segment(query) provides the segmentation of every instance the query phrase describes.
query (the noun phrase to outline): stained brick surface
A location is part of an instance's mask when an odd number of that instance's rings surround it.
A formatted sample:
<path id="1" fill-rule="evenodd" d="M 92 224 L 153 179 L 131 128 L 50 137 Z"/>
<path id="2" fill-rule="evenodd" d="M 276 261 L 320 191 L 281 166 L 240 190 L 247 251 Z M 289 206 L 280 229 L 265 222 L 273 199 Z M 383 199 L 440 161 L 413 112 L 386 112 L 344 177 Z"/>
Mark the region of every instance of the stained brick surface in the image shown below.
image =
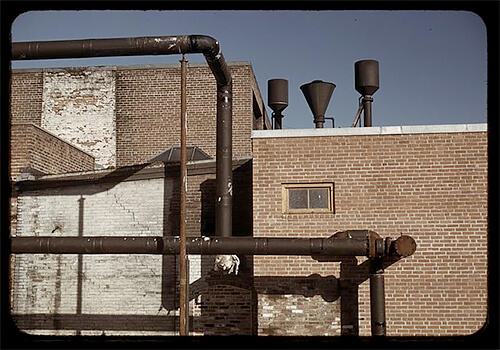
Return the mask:
<path id="1" fill-rule="evenodd" d="M 104 167 L 116 166 L 115 98 L 115 73 L 113 69 L 105 68 L 69 68 L 65 69 L 47 70 L 43 72 L 43 86 L 41 127 L 82 149 L 93 155 L 97 163 Z"/>

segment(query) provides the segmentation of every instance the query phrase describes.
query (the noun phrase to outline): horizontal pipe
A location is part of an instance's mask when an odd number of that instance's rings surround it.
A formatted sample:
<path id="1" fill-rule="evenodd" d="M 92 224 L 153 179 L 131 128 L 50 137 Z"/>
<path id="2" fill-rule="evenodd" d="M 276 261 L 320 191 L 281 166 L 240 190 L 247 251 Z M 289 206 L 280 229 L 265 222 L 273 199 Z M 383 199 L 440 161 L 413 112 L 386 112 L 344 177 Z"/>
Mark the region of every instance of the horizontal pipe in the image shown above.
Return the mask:
<path id="1" fill-rule="evenodd" d="M 220 49 L 219 42 L 210 36 L 200 35 L 181 35 L 179 36 L 166 36 L 144 37 L 92 39 L 55 41 L 19 42 L 12 43 L 12 60 L 27 60 L 73 58 L 96 57 L 122 56 L 145 55 L 162 55 L 181 54 L 200 53 L 204 55 L 206 60 L 213 72 L 219 86 L 228 85 L 231 80 L 231 75 Z"/>
<path id="2" fill-rule="evenodd" d="M 368 256 L 370 250 L 366 241 L 346 238 L 263 238 L 241 237 L 197 237 L 187 239 L 187 253 L 192 254 L 208 254 L 271 255 L 328 255 L 351 256 Z M 16 254 L 27 253 L 83 254 L 179 254 L 180 240 L 176 237 L 13 237 L 11 241 L 11 252 Z"/>
<path id="3" fill-rule="evenodd" d="M 348 230 L 329 238 L 290 238 L 216 237 L 193 237 L 187 239 L 187 253 L 192 254 L 280 255 L 346 256 L 366 256 L 371 258 L 389 256 L 400 258 L 412 255 L 416 250 L 416 244 L 413 238 L 409 236 L 402 236 L 393 241 L 388 238 L 383 239 L 372 231 L 353 231 Z M 179 254 L 180 241 L 178 237 L 116 237 L 111 236 L 75 237 L 11 237 L 11 253 L 47 253 L 72 254 Z"/>

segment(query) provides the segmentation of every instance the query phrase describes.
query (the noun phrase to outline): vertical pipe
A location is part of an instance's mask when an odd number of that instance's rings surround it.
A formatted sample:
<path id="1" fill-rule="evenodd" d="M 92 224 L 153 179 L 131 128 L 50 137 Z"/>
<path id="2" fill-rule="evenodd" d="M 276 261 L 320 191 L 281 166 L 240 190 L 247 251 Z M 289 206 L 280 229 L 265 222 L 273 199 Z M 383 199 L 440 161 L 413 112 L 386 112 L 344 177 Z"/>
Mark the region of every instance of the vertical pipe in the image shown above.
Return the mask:
<path id="1" fill-rule="evenodd" d="M 216 212 L 216 219 L 215 226 L 217 235 L 223 237 L 232 237 L 232 212 L 233 194 L 232 171 L 232 83 L 228 81 L 228 85 L 218 86 L 217 93 L 217 120 L 216 161 L 216 202 L 215 206 Z"/>
<path id="2" fill-rule="evenodd" d="M 371 95 L 366 95 L 363 97 L 364 109 L 364 126 L 367 127 L 371 127 L 372 125 L 372 105 L 373 99 Z"/>
<path id="3" fill-rule="evenodd" d="M 82 315 L 83 283 L 83 258 L 82 254 L 78 254 L 77 267 L 77 296 L 76 315 Z M 79 209 L 78 230 L 78 237 L 83 237 L 84 227 L 84 201 L 85 199 L 82 195 L 78 201 L 79 203 Z M 76 335 L 81 335 L 81 331 L 79 329 L 76 331 Z"/>
<path id="4" fill-rule="evenodd" d="M 386 334 L 385 301 L 384 272 L 380 264 L 379 259 L 372 259 L 370 269 L 370 295 L 371 317 L 371 330 L 372 336 L 385 336 Z"/>
<path id="5" fill-rule="evenodd" d="M 314 120 L 314 121 L 316 128 L 324 128 L 324 122 L 325 122 L 324 118 L 316 117 Z"/>
<path id="6" fill-rule="evenodd" d="M 281 129 L 282 129 L 282 121 L 283 115 L 279 112 L 275 113 L 273 113 L 274 125 L 274 129 L 278 130 Z"/>
<path id="7" fill-rule="evenodd" d="M 186 226 L 186 197 L 187 187 L 186 136 L 186 125 L 187 121 L 186 114 L 186 61 L 183 54 L 181 61 L 181 136 L 180 165 L 180 181 L 181 185 L 180 194 L 180 335 L 188 335 L 188 306 L 187 297 L 188 293 L 187 270 Z"/>

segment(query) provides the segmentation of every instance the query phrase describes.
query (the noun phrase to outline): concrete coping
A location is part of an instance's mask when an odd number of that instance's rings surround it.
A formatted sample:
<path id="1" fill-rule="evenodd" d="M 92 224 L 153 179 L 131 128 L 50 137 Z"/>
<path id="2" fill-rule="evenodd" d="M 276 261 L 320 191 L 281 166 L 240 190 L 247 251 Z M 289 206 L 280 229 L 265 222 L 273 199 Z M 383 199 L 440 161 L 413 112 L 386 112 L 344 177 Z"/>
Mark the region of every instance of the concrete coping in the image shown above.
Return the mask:
<path id="1" fill-rule="evenodd" d="M 447 133 L 482 132 L 488 131 L 487 123 L 478 123 L 476 124 L 460 124 L 438 125 L 422 125 L 400 126 L 361 127 L 330 128 L 292 129 L 268 130 L 252 130 L 251 138 L 278 138 L 301 137 L 341 136 L 385 135 L 412 134 Z"/>

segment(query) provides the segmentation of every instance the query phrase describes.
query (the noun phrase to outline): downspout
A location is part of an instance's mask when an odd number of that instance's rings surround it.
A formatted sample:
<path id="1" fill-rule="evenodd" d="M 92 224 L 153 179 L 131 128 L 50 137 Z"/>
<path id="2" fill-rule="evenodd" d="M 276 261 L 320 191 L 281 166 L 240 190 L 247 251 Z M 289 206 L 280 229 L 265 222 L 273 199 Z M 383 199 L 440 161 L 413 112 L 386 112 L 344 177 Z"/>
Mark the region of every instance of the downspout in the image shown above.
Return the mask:
<path id="1" fill-rule="evenodd" d="M 232 205 L 233 199 L 232 190 L 232 79 L 230 71 L 221 52 L 219 44 L 214 38 L 202 35 L 184 35 L 176 36 L 100 39 L 36 42 L 24 42 L 12 43 L 12 60 L 54 59 L 115 56 L 152 55 L 186 54 L 197 53 L 203 54 L 216 80 L 217 86 L 217 111 L 216 192 L 216 235 L 223 237 L 232 237 Z"/>

